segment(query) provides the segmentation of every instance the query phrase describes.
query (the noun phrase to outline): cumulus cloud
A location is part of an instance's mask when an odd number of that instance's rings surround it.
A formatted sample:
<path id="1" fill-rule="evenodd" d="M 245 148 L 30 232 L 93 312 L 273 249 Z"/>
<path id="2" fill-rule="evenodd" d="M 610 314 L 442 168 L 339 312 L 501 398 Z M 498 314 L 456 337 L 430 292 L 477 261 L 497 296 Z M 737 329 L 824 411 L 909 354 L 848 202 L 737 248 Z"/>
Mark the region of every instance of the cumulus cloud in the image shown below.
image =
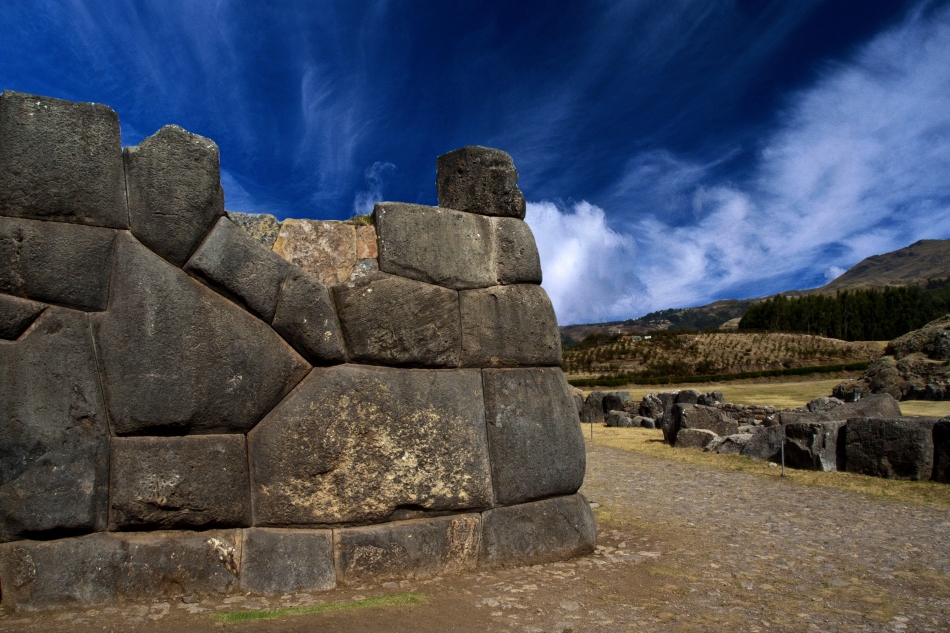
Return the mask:
<path id="1" fill-rule="evenodd" d="M 846 270 L 840 267 L 836 266 L 831 266 L 824 272 L 824 279 L 828 282 L 832 281 L 846 272 Z"/>
<path id="2" fill-rule="evenodd" d="M 383 199 L 383 189 L 385 177 L 395 172 L 397 167 L 392 163 L 376 161 L 364 173 L 366 187 L 355 194 L 353 206 L 353 215 L 362 215 L 371 213 L 375 204 Z"/>

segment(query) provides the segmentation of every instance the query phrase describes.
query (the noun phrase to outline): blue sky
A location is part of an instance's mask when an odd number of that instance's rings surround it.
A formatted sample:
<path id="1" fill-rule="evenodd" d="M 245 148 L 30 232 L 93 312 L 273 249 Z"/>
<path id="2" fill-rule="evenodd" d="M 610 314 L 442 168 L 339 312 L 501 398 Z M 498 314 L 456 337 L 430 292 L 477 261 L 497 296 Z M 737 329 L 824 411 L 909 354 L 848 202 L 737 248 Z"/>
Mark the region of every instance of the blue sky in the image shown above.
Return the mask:
<path id="1" fill-rule="evenodd" d="M 435 158 L 442 153 L 471 143 L 501 148 L 513 155 L 542 257 L 545 283 L 562 324 L 629 318 L 654 310 L 819 286 L 866 256 L 900 248 L 922 238 L 950 238 L 950 1 L 798 0 L 793 2 L 668 0 L 505 2 L 135 1 L 30 0 L 0 3 L 0 87 L 68 99 L 107 103 L 120 114 L 124 144 L 133 145 L 170 122 L 218 142 L 228 210 L 339 220 L 370 209 L 377 199 L 435 204 Z"/>

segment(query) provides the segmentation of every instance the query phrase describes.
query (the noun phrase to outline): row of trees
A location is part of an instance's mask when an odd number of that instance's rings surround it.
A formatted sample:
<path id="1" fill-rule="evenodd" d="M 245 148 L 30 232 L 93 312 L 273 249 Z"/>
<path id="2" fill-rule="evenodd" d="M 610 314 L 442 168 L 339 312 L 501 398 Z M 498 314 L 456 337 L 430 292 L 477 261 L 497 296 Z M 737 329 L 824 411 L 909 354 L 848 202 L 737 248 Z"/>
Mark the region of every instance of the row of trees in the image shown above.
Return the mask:
<path id="1" fill-rule="evenodd" d="M 836 296 L 814 295 L 791 298 L 780 295 L 750 307 L 739 323 L 739 329 L 796 332 L 819 335 L 851 341 L 890 340 L 918 328 L 950 311 L 950 280 L 931 281 L 925 286 L 888 287 L 882 290 L 839 291 Z"/>

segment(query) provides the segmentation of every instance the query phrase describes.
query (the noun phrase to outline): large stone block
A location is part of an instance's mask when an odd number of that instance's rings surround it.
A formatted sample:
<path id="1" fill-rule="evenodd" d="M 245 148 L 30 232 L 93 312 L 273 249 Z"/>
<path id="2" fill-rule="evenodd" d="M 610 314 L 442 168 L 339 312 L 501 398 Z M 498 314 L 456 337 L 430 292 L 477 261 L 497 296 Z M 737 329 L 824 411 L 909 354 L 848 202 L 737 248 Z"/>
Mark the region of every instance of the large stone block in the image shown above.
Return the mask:
<path id="1" fill-rule="evenodd" d="M 131 230 L 140 241 L 156 253 L 177 266 L 183 266 L 208 232 L 224 213 L 224 195 L 220 184 L 218 147 L 213 141 L 188 132 L 178 126 L 167 125 L 135 147 L 125 147 L 124 152 Z"/>
<path id="2" fill-rule="evenodd" d="M 584 402 L 583 408 L 580 417 L 581 421 L 588 424 L 601 423 L 605 420 L 606 413 L 603 408 L 603 401 L 606 395 L 606 392 L 596 390 L 590 392 Z"/>
<path id="3" fill-rule="evenodd" d="M 603 410 L 608 413 L 611 411 L 624 411 L 624 403 L 630 401 L 631 397 L 629 391 L 618 391 L 614 392 L 609 392 L 605 393 L 602 403 Z"/>
<path id="4" fill-rule="evenodd" d="M 36 319 L 48 306 L 44 304 L 17 297 L 0 294 L 0 339 L 16 340 Z"/>
<path id="5" fill-rule="evenodd" d="M 540 564 L 588 554 L 595 550 L 597 533 L 595 518 L 587 501 L 581 494 L 555 498 L 525 504 L 493 509 L 482 514 L 483 535 L 479 566 L 488 567 Z"/>
<path id="6" fill-rule="evenodd" d="M 495 271 L 497 283 L 501 285 L 523 283 L 541 284 L 542 274 L 539 254 L 531 229 L 524 221 L 514 218 L 492 218 L 495 247 Z"/>
<path id="7" fill-rule="evenodd" d="M 268 594 L 328 590 L 336 586 L 333 534 L 332 530 L 311 530 L 268 528 L 252 528 L 244 531 L 241 573 L 241 590 Z"/>
<path id="8" fill-rule="evenodd" d="M 932 431 L 937 419 L 904 417 L 890 419 L 868 418 L 852 418 L 847 421 L 846 442 L 846 471 L 873 476 L 895 479 L 930 480 L 933 468 L 934 449 Z"/>
<path id="9" fill-rule="evenodd" d="M 149 251 L 127 233 L 120 233 L 116 248 L 116 262 L 109 311 L 93 317 L 113 433 L 120 435 L 160 434 L 166 435 L 246 432 L 280 401 L 310 369 L 309 365 L 268 326 Z"/>
<path id="10" fill-rule="evenodd" d="M 348 222 L 288 219 L 282 222 L 279 233 L 273 247 L 274 252 L 316 278 L 325 285 L 331 287 L 343 282 L 349 278 L 358 260 L 357 249 L 356 227 Z"/>
<path id="11" fill-rule="evenodd" d="M 380 271 L 453 289 L 482 288 L 495 285 L 493 226 L 489 218 L 444 208 L 400 203 L 377 203 L 374 212 L 378 234 Z"/>
<path id="12" fill-rule="evenodd" d="M 669 424 L 664 424 L 664 436 L 667 443 L 679 445 L 677 438 L 679 432 L 683 429 L 703 429 L 708 430 L 719 436 L 726 436 L 738 433 L 738 422 L 716 407 L 694 404 L 679 404 L 674 405 Z"/>
<path id="13" fill-rule="evenodd" d="M 126 202 L 119 121 L 115 112 L 102 104 L 73 102 L 4 90 L 0 98 L 0 215 L 128 229 L 128 211 Z"/>
<path id="14" fill-rule="evenodd" d="M 267 248 L 272 249 L 280 229 L 280 222 L 272 214 L 255 214 L 226 211 L 226 215 L 231 221 L 242 229 L 254 239 L 259 242 Z"/>
<path id="15" fill-rule="evenodd" d="M 246 442 L 243 434 L 176 437 L 138 437 L 112 438 L 111 448 L 110 529 L 199 529 L 249 526 L 251 517 Z"/>
<path id="16" fill-rule="evenodd" d="M 712 430 L 684 428 L 677 433 L 674 446 L 677 448 L 705 448 L 718 437 Z"/>
<path id="17" fill-rule="evenodd" d="M 934 447 L 934 456 L 932 474 L 932 480 L 944 483 L 950 483 L 950 418 L 945 418 L 938 421 L 933 427 L 932 436 Z"/>
<path id="18" fill-rule="evenodd" d="M 58 308 L 48 308 L 25 335 L 16 342 L 0 342 L 0 515 L 0 541 L 22 538 L 46 538 L 105 529 L 109 476 L 109 431 L 96 368 L 96 359 L 87 314 Z"/>
<path id="19" fill-rule="evenodd" d="M 575 493 L 583 482 L 586 464 L 585 446 L 570 388 L 560 368 L 484 369 L 485 406 L 496 504 L 508 505 L 545 497 Z"/>
<path id="20" fill-rule="evenodd" d="M 114 243 L 117 231 L 102 228 L 15 218 L 0 217 L 0 292 L 30 299 L 82 310 L 97 311 L 105 309 L 108 298 Z"/>
<path id="21" fill-rule="evenodd" d="M 526 206 L 524 196 L 517 186 L 518 173 L 509 154 L 500 150 L 476 146 L 467 146 L 439 156 L 437 160 L 437 193 L 440 206 L 475 213 L 493 216 L 506 216 L 521 219 L 525 217 Z"/>
<path id="22" fill-rule="evenodd" d="M 314 277 L 293 266 L 281 288 L 272 327 L 302 355 L 314 364 L 329 364 L 343 361 L 345 357 L 342 333 L 337 315 L 329 290 Z"/>
<path id="23" fill-rule="evenodd" d="M 836 406 L 816 407 L 815 411 L 802 412 L 796 411 L 788 411 L 780 413 L 780 420 L 783 425 L 794 423 L 815 423 L 829 421 L 840 421 L 855 417 L 863 417 L 883 419 L 897 418 L 902 416 L 899 404 L 890 394 L 882 393 L 868 396 L 856 401 L 843 403 Z M 816 410 L 820 408 L 824 410 Z"/>
<path id="24" fill-rule="evenodd" d="M 356 254 L 357 260 L 370 259 L 374 259 L 378 258 L 378 253 L 377 234 L 375 226 L 367 225 L 362 226 L 356 226 Z"/>
<path id="25" fill-rule="evenodd" d="M 786 442 L 785 447 L 787 464 L 796 468 L 823 471 L 845 470 L 846 422 L 841 420 L 822 422 L 797 422 L 784 425 Z"/>
<path id="26" fill-rule="evenodd" d="M 393 522 L 374 526 L 340 529 L 335 531 L 337 569 L 341 584 L 356 584 L 398 578 L 426 578 L 446 574 L 454 574 L 477 568 L 481 537 L 481 522 L 478 513 L 435 518 Z"/>
<path id="27" fill-rule="evenodd" d="M 753 427 L 752 438 L 741 448 L 741 454 L 756 460 L 765 461 L 780 461 L 785 440 L 784 431 L 785 427 L 781 425 Z"/>
<path id="28" fill-rule="evenodd" d="M 555 314 L 549 298 L 539 285 L 509 285 L 460 292 L 462 339 L 461 366 L 474 367 L 553 366 L 561 363 L 561 342 Z"/>
<path id="29" fill-rule="evenodd" d="M 227 218 L 222 217 L 188 261 L 184 270 L 202 277 L 213 287 L 222 290 L 226 296 L 232 297 L 269 324 L 273 320 L 282 283 L 292 266 L 288 262 L 261 244 Z"/>
<path id="30" fill-rule="evenodd" d="M 412 370 L 346 365 L 316 369 L 249 434 L 249 446 L 255 526 L 304 526 L 384 521 L 398 510 L 455 511 L 490 507 L 492 496 L 481 375 L 475 370 Z"/>
<path id="31" fill-rule="evenodd" d="M 454 290 L 382 273 L 375 273 L 333 288 L 344 338 L 350 360 L 370 364 L 436 367 L 458 367 L 461 342 L 458 295 Z"/>

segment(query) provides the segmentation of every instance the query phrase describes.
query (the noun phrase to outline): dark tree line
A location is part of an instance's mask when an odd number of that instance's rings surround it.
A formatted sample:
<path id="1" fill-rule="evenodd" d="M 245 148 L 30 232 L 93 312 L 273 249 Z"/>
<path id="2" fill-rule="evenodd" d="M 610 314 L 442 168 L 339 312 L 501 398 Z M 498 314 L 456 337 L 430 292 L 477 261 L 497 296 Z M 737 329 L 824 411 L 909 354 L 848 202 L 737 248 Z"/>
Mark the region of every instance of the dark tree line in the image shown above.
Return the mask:
<path id="1" fill-rule="evenodd" d="M 925 286 L 886 287 L 882 290 L 839 291 L 836 296 L 814 295 L 791 298 L 780 295 L 751 306 L 739 322 L 739 329 L 792 332 L 814 334 L 851 341 L 868 340 L 890 340 L 918 328 L 950 311 L 950 279 L 932 281 Z"/>

